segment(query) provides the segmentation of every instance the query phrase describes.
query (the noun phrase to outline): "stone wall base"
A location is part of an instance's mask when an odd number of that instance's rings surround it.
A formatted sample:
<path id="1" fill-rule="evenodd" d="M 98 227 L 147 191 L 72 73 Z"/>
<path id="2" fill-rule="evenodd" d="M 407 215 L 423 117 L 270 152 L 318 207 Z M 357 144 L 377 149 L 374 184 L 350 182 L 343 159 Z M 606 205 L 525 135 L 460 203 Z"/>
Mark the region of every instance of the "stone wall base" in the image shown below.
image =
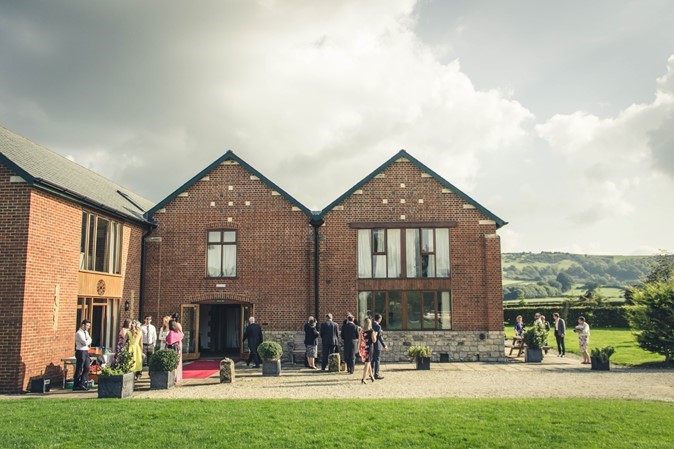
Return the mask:
<path id="1" fill-rule="evenodd" d="M 446 354 L 449 362 L 469 361 L 505 362 L 505 333 L 501 331 L 386 331 L 384 336 L 388 349 L 382 353 L 382 362 L 397 362 L 410 361 L 405 354 L 410 346 L 419 345 L 430 346 L 433 351 L 431 358 L 433 362 L 440 362 L 442 356 Z M 284 351 L 283 360 L 290 361 L 292 351 L 291 347 L 295 335 L 301 333 L 296 331 L 265 331 L 265 339 L 276 341 L 282 346 Z"/>

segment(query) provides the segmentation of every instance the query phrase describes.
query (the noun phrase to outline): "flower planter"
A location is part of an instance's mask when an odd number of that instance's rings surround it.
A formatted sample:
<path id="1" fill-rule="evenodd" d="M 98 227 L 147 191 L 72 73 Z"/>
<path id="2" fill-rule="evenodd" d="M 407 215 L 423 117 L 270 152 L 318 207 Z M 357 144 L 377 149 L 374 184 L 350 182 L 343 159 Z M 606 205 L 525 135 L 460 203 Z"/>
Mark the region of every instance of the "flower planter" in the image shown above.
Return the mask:
<path id="1" fill-rule="evenodd" d="M 419 370 L 430 370 L 430 365 L 431 361 L 430 357 L 420 357 L 416 358 L 416 369 Z"/>
<path id="2" fill-rule="evenodd" d="M 538 363 L 542 362 L 543 358 L 543 350 L 541 349 L 535 349 L 529 348 L 527 347 L 525 351 L 525 362 L 528 363 Z"/>
<path id="3" fill-rule="evenodd" d="M 175 387 L 175 371 L 151 371 L 150 374 L 151 388 L 152 390 L 165 389 L 169 389 Z"/>
<path id="4" fill-rule="evenodd" d="M 98 398 L 130 398 L 133 396 L 134 382 L 134 373 L 129 373 L 122 375 L 105 376 L 103 375 L 99 376 L 98 393 Z"/>
<path id="5" fill-rule="evenodd" d="M 610 361 L 602 362 L 599 358 L 595 357 L 591 357 L 591 370 L 610 371 Z"/>
<path id="6" fill-rule="evenodd" d="M 263 376 L 280 376 L 281 372 L 281 360 L 263 360 L 262 367 L 262 372 Z"/>

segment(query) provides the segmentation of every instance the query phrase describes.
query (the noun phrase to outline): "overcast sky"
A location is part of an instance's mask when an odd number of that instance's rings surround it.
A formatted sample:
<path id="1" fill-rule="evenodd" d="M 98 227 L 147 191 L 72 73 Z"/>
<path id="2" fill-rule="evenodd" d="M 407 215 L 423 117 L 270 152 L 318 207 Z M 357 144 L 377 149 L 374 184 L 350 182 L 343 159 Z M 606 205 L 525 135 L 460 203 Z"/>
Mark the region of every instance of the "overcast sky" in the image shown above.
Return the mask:
<path id="1" fill-rule="evenodd" d="M 403 148 L 511 224 L 501 229 L 503 251 L 566 251 L 597 254 L 649 254 L 661 249 L 674 251 L 674 4 L 669 0 L 643 2 L 593 1 L 542 2 L 420 1 L 140 1 L 0 1 L 0 121 L 2 125 L 115 180 L 151 200 L 159 201 L 230 148 L 314 211 L 321 209 L 399 150 Z"/>

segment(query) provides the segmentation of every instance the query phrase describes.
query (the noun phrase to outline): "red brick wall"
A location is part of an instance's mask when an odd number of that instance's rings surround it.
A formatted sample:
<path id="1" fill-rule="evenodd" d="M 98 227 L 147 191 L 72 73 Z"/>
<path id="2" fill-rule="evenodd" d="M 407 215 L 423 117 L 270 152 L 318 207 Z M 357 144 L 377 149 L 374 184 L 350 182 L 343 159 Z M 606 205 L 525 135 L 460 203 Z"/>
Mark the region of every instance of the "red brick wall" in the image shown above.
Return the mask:
<path id="1" fill-rule="evenodd" d="M 300 329 L 314 305 L 311 294 L 312 248 L 312 230 L 307 216 L 302 211 L 293 211 L 291 203 L 282 196 L 272 194 L 272 188 L 260 180 L 251 179 L 252 174 L 240 165 L 219 165 L 208 174 L 209 179 L 199 181 L 186 190 L 188 197 L 178 197 L 165 206 L 165 212 L 157 212 L 153 218 L 159 225 L 145 242 L 145 268 L 144 313 L 152 314 L 158 323 L 161 316 L 180 311 L 181 304 L 198 303 L 212 303 L 217 300 L 231 300 L 254 304 L 256 318 L 265 330 Z M 237 278 L 206 278 L 207 230 L 232 229 L 237 230 Z M 216 288 L 216 284 L 226 284 L 226 288 Z"/>
<path id="2" fill-rule="evenodd" d="M 502 303 L 500 273 L 500 250 L 498 237 L 485 240 L 485 235 L 496 234 L 496 224 L 479 224 L 480 220 L 490 219 L 474 208 L 464 208 L 465 202 L 455 193 L 442 193 L 443 186 L 432 177 L 422 177 L 422 170 L 411 162 L 396 162 L 383 171 L 383 177 L 376 177 L 362 187 L 362 194 L 351 195 L 340 204 L 344 210 L 333 209 L 324 216 L 325 224 L 321 229 L 321 316 L 331 311 L 340 323 L 347 311 L 356 312 L 358 291 L 369 282 L 357 279 L 357 230 L 348 227 L 349 222 L 367 222 L 371 221 L 402 222 L 457 221 L 458 225 L 450 229 L 450 262 L 451 278 L 444 280 L 405 280 L 377 281 L 384 290 L 417 290 L 433 286 L 433 290 L 450 289 L 452 293 L 452 330 L 502 330 Z"/>

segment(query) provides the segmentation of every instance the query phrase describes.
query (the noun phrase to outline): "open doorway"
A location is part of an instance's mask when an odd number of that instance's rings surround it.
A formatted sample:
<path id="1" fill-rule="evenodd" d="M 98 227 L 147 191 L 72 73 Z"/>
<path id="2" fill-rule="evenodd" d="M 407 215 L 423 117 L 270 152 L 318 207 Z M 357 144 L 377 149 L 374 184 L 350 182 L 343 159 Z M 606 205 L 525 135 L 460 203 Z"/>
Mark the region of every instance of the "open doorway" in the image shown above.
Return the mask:
<path id="1" fill-rule="evenodd" d="M 199 308 L 199 351 L 202 357 L 238 356 L 241 352 L 240 342 L 241 334 L 241 305 L 237 304 L 202 304 Z"/>

